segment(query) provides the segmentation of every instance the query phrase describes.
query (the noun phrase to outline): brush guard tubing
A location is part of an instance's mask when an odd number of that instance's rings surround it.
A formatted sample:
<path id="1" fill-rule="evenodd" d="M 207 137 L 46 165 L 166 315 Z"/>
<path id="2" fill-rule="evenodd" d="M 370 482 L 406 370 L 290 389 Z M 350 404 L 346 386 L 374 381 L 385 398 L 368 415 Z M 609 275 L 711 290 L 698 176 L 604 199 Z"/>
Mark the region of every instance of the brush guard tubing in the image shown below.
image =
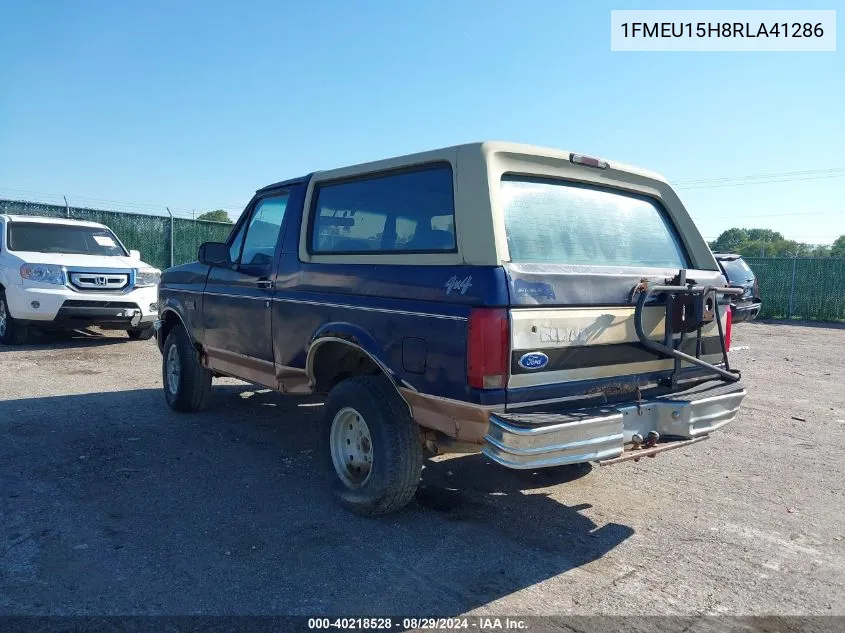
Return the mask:
<path id="1" fill-rule="evenodd" d="M 641 343 L 648 349 L 673 358 L 679 361 L 685 361 L 708 369 L 716 373 L 725 380 L 731 382 L 736 382 L 740 380 L 740 374 L 729 369 L 726 345 L 721 320 L 718 301 L 716 301 L 714 307 L 725 369 L 684 353 L 674 348 L 648 338 L 644 330 L 642 322 L 643 308 L 651 295 L 661 293 L 669 295 L 684 294 L 704 294 L 712 290 L 718 295 L 741 295 L 745 290 L 741 288 L 726 288 L 707 286 L 682 286 L 656 285 L 639 290 L 640 294 L 635 307 L 634 318 L 635 331 Z M 671 297 L 667 297 L 666 305 L 667 315 L 665 322 L 665 327 L 667 331 L 667 338 L 671 338 L 668 332 L 670 326 L 669 312 L 671 304 Z M 702 328 L 698 327 L 699 336 Z"/>

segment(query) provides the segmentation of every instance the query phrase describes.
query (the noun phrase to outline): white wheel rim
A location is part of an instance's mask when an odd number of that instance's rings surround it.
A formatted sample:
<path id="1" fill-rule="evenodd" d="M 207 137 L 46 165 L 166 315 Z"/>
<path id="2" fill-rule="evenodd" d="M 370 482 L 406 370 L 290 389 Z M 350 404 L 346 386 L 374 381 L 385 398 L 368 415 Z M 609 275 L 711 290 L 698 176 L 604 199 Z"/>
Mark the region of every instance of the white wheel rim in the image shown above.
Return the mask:
<path id="1" fill-rule="evenodd" d="M 167 387 L 171 394 L 177 395 L 179 389 L 179 385 L 181 370 L 181 365 L 177 346 L 174 344 L 169 347 L 166 363 L 166 369 Z"/>
<path id="2" fill-rule="evenodd" d="M 0 337 L 5 336 L 7 327 L 7 318 L 6 305 L 4 300 L 0 298 Z"/>
<path id="3" fill-rule="evenodd" d="M 353 408 L 348 407 L 340 410 L 335 416 L 332 423 L 330 443 L 333 465 L 338 475 L 346 486 L 352 488 L 359 487 L 365 484 L 369 478 L 372 469 L 373 449 L 371 434 L 363 416 Z"/>

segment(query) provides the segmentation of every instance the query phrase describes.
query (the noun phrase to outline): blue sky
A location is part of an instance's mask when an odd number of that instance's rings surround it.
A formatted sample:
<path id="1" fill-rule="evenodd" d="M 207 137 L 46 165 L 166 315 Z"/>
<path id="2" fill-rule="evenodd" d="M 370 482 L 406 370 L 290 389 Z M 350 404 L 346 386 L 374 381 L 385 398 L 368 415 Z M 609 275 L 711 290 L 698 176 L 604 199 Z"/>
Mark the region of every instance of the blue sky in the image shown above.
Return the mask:
<path id="1" fill-rule="evenodd" d="M 845 51 L 824 53 L 611 53 L 609 28 L 611 8 L 801 8 L 802 2 L 731 3 L 552 1 L 359 0 L 162 2 L 0 0 L 0 87 L 0 197 L 51 199 L 66 193 L 71 204 L 162 211 L 167 204 L 182 214 L 224 206 L 235 217 L 258 186 L 314 170 L 468 141 L 490 139 L 526 142 L 607 157 L 659 171 L 675 182 L 823 169 L 840 169 L 810 180 L 679 190 L 683 200 L 708 239 L 730 226 L 767 227 L 804 242 L 830 242 L 845 230 Z M 811 7 L 844 10 L 842 0 Z"/>

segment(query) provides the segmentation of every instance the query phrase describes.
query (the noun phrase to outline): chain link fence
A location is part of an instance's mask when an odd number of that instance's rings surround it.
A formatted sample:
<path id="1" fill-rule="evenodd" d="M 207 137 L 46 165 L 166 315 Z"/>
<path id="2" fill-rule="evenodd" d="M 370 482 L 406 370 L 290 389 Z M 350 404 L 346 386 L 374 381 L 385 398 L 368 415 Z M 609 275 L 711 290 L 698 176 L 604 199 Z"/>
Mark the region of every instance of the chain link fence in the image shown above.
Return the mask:
<path id="1" fill-rule="evenodd" d="M 231 229 L 232 224 L 104 210 L 0 199 L 0 213 L 71 218 L 98 222 L 109 226 L 129 249 L 138 249 L 145 261 L 161 269 L 195 260 L 199 245 L 206 241 L 225 241 Z M 766 318 L 798 318 L 831 321 L 845 321 L 845 258 L 763 258 L 747 257 L 746 260 L 759 280 L 761 298 L 763 302 L 760 316 Z"/>
<path id="2" fill-rule="evenodd" d="M 138 249 L 144 261 L 161 269 L 195 260 L 199 245 L 206 241 L 225 241 L 231 229 L 231 224 L 179 218 L 76 207 L 0 199 L 0 213 L 79 219 L 101 223 L 111 228 L 128 249 Z"/>
<path id="3" fill-rule="evenodd" d="M 762 304 L 760 316 L 774 318 L 797 318 L 827 321 L 845 321 L 845 258 L 763 258 L 745 257 L 747 262 L 758 279 Z"/>

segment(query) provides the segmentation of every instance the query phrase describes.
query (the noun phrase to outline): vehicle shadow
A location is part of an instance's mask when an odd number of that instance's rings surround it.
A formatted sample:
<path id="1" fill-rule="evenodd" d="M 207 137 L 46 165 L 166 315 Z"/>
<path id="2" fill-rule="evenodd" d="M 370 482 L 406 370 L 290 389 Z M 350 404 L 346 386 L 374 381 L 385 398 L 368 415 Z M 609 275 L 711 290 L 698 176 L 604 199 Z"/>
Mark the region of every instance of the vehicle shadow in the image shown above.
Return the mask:
<path id="1" fill-rule="evenodd" d="M 426 461 L 418 496 L 404 510 L 373 520 L 352 515 L 335 504 L 324 479 L 318 427 L 321 403 L 313 398 L 293 398 L 243 385 L 218 385 L 207 412 L 180 415 L 167 408 L 160 388 L 0 401 L 0 512 L 6 526 L 0 545 L 0 614 L 158 614 L 395 615 L 444 616 L 464 613 L 577 570 L 604 557 L 634 534 L 630 526 L 591 520 L 586 466 L 553 473 L 509 471 L 476 454 Z M 572 483 L 578 485 L 578 502 L 570 505 L 557 500 Z M 596 507 L 595 517 L 608 513 Z"/>
<path id="2" fill-rule="evenodd" d="M 0 346 L 0 353 L 5 352 L 35 350 L 48 348 L 53 349 L 66 349 L 105 346 L 116 344 L 125 344 L 131 341 L 125 332 L 105 334 L 99 331 L 88 329 L 79 330 L 33 331 L 29 333 L 25 344 L 14 346 Z"/>

